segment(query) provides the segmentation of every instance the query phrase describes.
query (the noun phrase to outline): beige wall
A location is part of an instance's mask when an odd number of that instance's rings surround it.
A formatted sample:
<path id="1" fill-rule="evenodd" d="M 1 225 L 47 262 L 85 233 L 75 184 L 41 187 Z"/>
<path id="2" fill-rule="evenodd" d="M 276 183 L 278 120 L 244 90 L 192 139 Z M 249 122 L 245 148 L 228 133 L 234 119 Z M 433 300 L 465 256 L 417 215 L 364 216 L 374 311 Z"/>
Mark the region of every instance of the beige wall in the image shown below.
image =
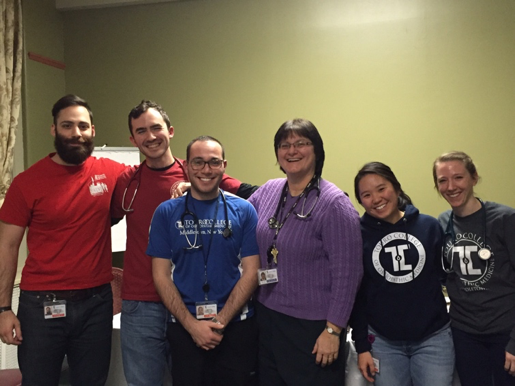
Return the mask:
<path id="1" fill-rule="evenodd" d="M 76 93 L 89 100 L 94 110 L 98 144 L 129 146 L 126 118 L 128 111 L 143 98 L 155 99 L 166 108 L 176 129 L 173 147 L 175 155 L 183 157 L 188 141 L 199 134 L 213 134 L 226 145 L 229 173 L 245 181 L 260 184 L 273 177 L 281 176 L 274 159 L 272 144 L 273 135 L 282 122 L 294 117 L 311 119 L 319 129 L 326 144 L 326 164 L 323 175 L 353 196 L 353 177 L 363 163 L 373 160 L 383 161 L 393 168 L 408 193 L 423 212 L 436 215 L 447 207 L 432 189 L 431 164 L 436 155 L 451 149 L 461 149 L 471 153 L 484 179 L 477 190 L 484 198 L 515 206 L 515 166 L 513 162 L 515 103 L 515 3 L 511 0 L 484 1 L 480 0 L 200 0 L 194 1 L 63 13 L 66 92 Z M 44 22 L 47 35 L 56 35 L 56 48 L 42 41 L 42 50 L 54 57 L 62 54 L 59 38 L 59 21 L 53 13 L 39 16 L 32 29 Z M 27 122 L 32 140 L 40 140 L 33 131 L 48 127 L 48 122 Z M 53 75 L 45 72 L 45 84 L 38 85 L 38 92 L 44 92 Z M 29 142 L 30 160 L 42 156 Z M 41 104 L 46 114 L 56 97 Z"/>

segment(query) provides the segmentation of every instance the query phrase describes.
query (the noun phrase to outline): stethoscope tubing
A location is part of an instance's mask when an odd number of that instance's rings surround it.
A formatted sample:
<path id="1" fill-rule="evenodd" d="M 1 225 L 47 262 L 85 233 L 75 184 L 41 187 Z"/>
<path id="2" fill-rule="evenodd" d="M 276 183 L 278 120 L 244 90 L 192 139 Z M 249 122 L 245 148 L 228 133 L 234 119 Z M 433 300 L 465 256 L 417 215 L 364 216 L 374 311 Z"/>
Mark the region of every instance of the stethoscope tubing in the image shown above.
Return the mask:
<path id="1" fill-rule="evenodd" d="M 447 237 L 451 235 L 451 239 L 453 246 L 456 241 L 456 234 L 454 228 L 454 213 L 452 209 L 446 227 L 444 237 L 444 245 L 442 249 L 442 256 L 441 261 L 443 270 L 447 273 L 453 273 L 454 253 L 451 252 L 451 257 L 450 262 L 448 262 L 445 253 L 445 248 Z M 492 254 L 490 250 L 486 248 L 487 236 L 486 209 L 483 200 L 477 198 L 481 205 L 481 209 L 480 209 L 483 213 L 482 219 L 483 247 L 477 252 L 482 260 L 488 260 Z M 449 268 L 446 268 L 445 263 L 446 261 L 449 265 Z"/>
<path id="2" fill-rule="evenodd" d="M 142 169 L 145 167 L 146 161 L 145 159 L 139 166 L 133 176 L 129 180 L 124 190 L 122 198 L 122 203 L 121 203 L 123 211 L 129 213 L 134 211 L 132 205 L 136 197 L 141 181 Z M 125 199 L 129 188 L 133 181 L 137 182 L 132 198 L 128 206 L 125 208 Z M 187 173 L 184 165 L 182 161 L 175 157 L 173 157 L 174 163 L 177 162 L 177 163 L 183 171 L 184 175 L 187 180 Z"/>
<path id="3" fill-rule="evenodd" d="M 188 203 L 189 199 L 189 192 L 187 192 L 185 199 L 185 207 L 184 211 L 181 215 L 181 224 L 184 224 L 186 216 L 191 216 L 194 222 L 196 230 L 194 243 L 192 245 L 189 240 L 186 233 L 184 234 L 189 245 L 189 247 L 184 248 L 188 250 L 199 249 L 203 246 L 201 245 L 197 245 L 197 241 L 199 232 L 199 221 L 198 217 L 194 212 L 190 211 Z M 230 226 L 228 215 L 228 208 L 226 198 L 224 192 L 219 188 L 220 195 L 221 195 L 224 207 L 225 227 L 222 234 L 224 238 L 229 238 L 232 234 L 232 230 Z M 215 216 L 218 211 L 216 209 Z M 218 206 L 218 199 L 217 204 Z"/>

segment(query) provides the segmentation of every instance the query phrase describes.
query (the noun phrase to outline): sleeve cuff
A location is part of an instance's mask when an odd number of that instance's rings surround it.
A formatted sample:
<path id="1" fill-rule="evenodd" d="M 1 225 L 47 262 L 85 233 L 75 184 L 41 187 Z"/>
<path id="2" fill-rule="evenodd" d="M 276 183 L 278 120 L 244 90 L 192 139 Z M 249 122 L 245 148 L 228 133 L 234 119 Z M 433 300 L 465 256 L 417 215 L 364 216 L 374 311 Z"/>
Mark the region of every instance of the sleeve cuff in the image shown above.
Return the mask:
<path id="1" fill-rule="evenodd" d="M 513 337 L 511 337 L 509 341 L 507 346 L 506 347 L 506 351 L 513 355 L 515 355 L 515 338 Z"/>
<path id="2" fill-rule="evenodd" d="M 356 351 L 358 354 L 373 350 L 372 349 L 372 346 L 368 340 L 369 339 L 361 339 L 357 341 L 355 341 L 355 345 Z"/>

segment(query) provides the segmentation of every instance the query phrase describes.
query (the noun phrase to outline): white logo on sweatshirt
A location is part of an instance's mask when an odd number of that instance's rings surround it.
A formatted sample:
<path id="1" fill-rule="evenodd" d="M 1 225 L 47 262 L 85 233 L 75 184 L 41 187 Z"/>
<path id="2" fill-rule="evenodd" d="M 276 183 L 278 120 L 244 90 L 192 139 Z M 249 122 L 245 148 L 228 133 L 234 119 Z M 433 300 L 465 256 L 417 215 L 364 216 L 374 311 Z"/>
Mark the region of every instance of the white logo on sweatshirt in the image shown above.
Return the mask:
<path id="1" fill-rule="evenodd" d="M 426 254 L 425 249 L 421 242 L 413 235 L 402 232 L 392 232 L 381 239 L 376 245 L 372 254 L 372 260 L 375 270 L 388 281 L 394 283 L 401 284 L 409 282 L 413 280 L 422 272 L 426 261 Z M 409 255 L 409 261 L 406 259 Z M 400 242 L 405 240 L 405 243 Z M 391 243 L 395 244 L 388 246 Z"/>

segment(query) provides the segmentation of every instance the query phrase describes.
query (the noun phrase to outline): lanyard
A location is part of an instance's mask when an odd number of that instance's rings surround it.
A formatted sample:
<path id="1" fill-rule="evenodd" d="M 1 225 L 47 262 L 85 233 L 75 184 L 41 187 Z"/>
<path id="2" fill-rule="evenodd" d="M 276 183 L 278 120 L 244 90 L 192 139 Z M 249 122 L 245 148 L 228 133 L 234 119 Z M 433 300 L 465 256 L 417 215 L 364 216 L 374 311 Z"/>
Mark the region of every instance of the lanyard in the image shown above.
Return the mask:
<path id="1" fill-rule="evenodd" d="M 274 216 L 268 220 L 269 226 L 271 229 L 275 229 L 275 233 L 271 244 L 267 251 L 267 265 L 270 266 L 274 262 L 277 266 L 278 262 L 277 257 L 279 252 L 276 246 L 278 235 L 287 220 L 303 197 L 309 193 L 311 187 L 318 178 L 315 174 L 284 217 L 283 213 L 287 199 L 288 191 L 288 182 L 286 179 Z"/>
<path id="2" fill-rule="evenodd" d="M 202 248 L 204 265 L 204 282 L 202 286 L 202 289 L 205 295 L 205 300 L 208 301 L 208 293 L 210 290 L 210 286 L 208 281 L 207 266 L 211 247 L 213 239 L 215 224 L 217 219 L 219 204 L 219 198 L 221 193 L 223 195 L 222 191 L 217 197 L 215 201 L 215 212 L 214 217 L 212 221 L 209 240 L 206 250 Z M 185 209 L 185 214 L 190 214 L 194 218 L 196 230 L 195 241 L 195 245 L 196 243 L 197 233 L 200 237 L 201 245 L 195 249 L 197 249 L 202 246 L 202 234 L 200 228 L 199 220 L 197 216 L 193 213 L 189 212 L 188 205 L 188 195 L 186 196 Z M 186 233 L 185 234 L 188 242 L 191 248 L 191 244 L 188 239 Z M 195 206 L 193 202 L 193 207 L 195 211 Z M 224 201 L 224 205 L 226 205 L 225 200 Z M 228 220 L 226 217 L 226 223 Z"/>

